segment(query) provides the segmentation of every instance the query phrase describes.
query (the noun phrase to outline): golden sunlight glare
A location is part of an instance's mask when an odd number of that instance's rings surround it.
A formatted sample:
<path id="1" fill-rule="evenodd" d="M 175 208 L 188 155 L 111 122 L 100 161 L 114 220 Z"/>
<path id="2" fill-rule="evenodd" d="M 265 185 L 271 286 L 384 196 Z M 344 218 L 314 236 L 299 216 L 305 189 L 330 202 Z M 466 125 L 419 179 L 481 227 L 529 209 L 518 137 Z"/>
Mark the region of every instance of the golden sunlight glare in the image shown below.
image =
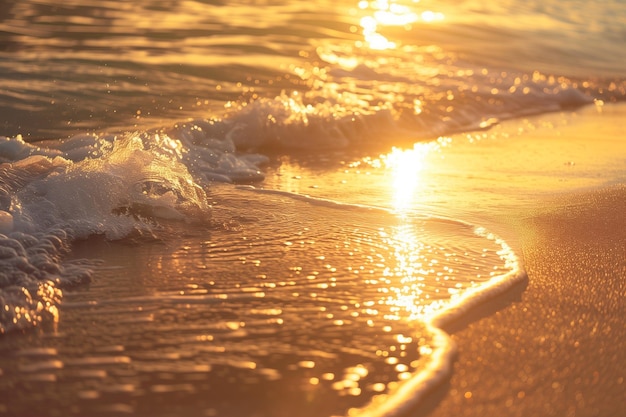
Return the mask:
<path id="1" fill-rule="evenodd" d="M 439 310 L 443 301 L 432 299 L 424 290 L 426 286 L 425 278 L 431 271 L 433 259 L 429 259 L 430 248 L 420 239 L 413 224 L 407 223 L 402 223 L 393 228 L 390 235 L 384 237 L 386 243 L 394 247 L 395 266 L 386 270 L 385 275 L 389 286 L 382 291 L 387 294 L 384 303 L 391 308 L 393 314 L 388 316 L 389 319 L 399 320 L 403 317 L 407 317 L 411 320 L 421 320 Z"/>
<path id="2" fill-rule="evenodd" d="M 369 1 L 363 0 L 358 3 L 359 8 L 370 13 L 362 18 L 360 22 L 365 40 L 371 49 L 378 50 L 394 49 L 398 45 L 394 42 L 389 40 L 379 32 L 379 27 L 384 26 L 409 27 L 413 23 L 420 21 L 427 23 L 443 20 L 445 16 L 441 13 L 428 10 L 418 13 L 413 10 L 411 6 L 405 5 L 393 0 L 377 0 Z M 411 3 L 419 3 L 415 0 Z"/>
<path id="3" fill-rule="evenodd" d="M 415 194 L 419 187 L 420 181 L 420 176 L 424 168 L 424 160 L 427 154 L 439 146 L 435 143 L 416 143 L 412 149 L 403 150 L 395 148 L 388 154 L 383 157 L 384 161 L 386 167 L 391 170 L 392 176 L 393 199 L 392 205 L 396 211 L 401 214 L 414 205 Z"/>

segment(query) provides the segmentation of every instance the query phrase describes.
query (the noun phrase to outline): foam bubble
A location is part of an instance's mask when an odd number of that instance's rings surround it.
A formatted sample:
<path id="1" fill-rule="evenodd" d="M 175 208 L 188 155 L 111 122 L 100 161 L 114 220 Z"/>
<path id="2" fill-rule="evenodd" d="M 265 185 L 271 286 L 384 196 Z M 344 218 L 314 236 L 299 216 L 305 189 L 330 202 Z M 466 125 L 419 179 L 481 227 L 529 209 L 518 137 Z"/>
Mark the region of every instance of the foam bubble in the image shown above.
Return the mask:
<path id="1" fill-rule="evenodd" d="M 68 250 L 68 235 L 64 230 L 53 229 L 46 233 L 32 234 L 16 232 L 6 235 L 0 233 L 0 306 L 0 334 L 19 329 L 25 329 L 48 322 L 56 322 L 58 318 L 57 308 L 62 296 L 61 288 L 90 282 L 92 269 L 87 265 L 80 266 L 61 263 L 61 258 Z"/>

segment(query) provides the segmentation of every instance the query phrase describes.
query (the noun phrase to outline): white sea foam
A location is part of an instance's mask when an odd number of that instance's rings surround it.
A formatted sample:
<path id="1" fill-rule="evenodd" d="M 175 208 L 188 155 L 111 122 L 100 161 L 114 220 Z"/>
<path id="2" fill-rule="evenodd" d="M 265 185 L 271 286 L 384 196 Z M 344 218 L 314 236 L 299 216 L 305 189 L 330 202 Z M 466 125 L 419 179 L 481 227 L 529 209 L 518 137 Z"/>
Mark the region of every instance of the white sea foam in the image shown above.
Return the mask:
<path id="1" fill-rule="evenodd" d="M 205 222 L 211 215 L 206 190 L 210 180 L 217 178 L 224 181 L 260 178 L 258 164 L 264 162 L 264 157 L 251 155 L 239 158 L 233 152 L 232 144 L 203 137 L 213 148 L 197 146 L 189 140 L 192 130 L 177 128 L 182 140 L 174 139 L 163 133 L 128 134 L 118 137 L 111 135 L 79 135 L 49 146 L 28 144 L 20 137 L 0 139 L 0 194 L 0 246 L 0 296 L 3 308 L 0 319 L 0 332 L 37 325 L 49 318 L 56 321 L 56 307 L 61 297 L 60 288 L 88 282 L 91 271 L 90 265 L 67 265 L 61 260 L 72 241 L 98 235 L 115 240 L 137 233 L 152 235 L 158 231 L 162 221 Z"/>

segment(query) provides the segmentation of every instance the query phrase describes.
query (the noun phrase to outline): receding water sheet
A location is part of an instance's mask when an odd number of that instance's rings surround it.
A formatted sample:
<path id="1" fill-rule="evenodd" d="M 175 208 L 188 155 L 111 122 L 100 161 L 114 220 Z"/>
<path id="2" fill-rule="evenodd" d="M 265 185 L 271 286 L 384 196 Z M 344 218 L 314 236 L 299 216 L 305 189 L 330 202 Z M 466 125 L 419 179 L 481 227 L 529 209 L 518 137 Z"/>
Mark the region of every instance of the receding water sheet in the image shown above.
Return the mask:
<path id="1" fill-rule="evenodd" d="M 359 408 L 364 415 L 392 415 L 415 402 L 424 391 L 446 376 L 453 347 L 447 337 L 432 324 L 443 316 L 456 314 L 477 295 L 514 282 L 521 272 L 515 256 L 505 244 L 470 225 L 455 220 L 416 216 L 400 218 L 384 210 L 294 198 L 287 194 L 265 193 L 247 189 L 227 189 L 213 193 L 214 205 L 210 225 L 176 224 L 177 236 L 166 243 L 145 242 L 141 247 L 101 249 L 105 242 L 86 243 L 107 259 L 103 265 L 92 267 L 97 280 L 88 287 L 66 292 L 56 336 L 44 344 L 47 348 L 24 347 L 17 350 L 17 362 L 2 364 L 4 375 L 17 385 L 26 384 L 36 376 L 57 381 L 37 402 L 27 401 L 29 390 L 22 390 L 24 406 L 31 410 L 62 409 L 64 400 L 77 404 L 77 414 L 99 413 L 114 400 L 140 415 L 160 415 L 165 410 L 175 410 L 182 415 L 345 415 Z M 386 396 L 372 403 L 374 396 Z"/>

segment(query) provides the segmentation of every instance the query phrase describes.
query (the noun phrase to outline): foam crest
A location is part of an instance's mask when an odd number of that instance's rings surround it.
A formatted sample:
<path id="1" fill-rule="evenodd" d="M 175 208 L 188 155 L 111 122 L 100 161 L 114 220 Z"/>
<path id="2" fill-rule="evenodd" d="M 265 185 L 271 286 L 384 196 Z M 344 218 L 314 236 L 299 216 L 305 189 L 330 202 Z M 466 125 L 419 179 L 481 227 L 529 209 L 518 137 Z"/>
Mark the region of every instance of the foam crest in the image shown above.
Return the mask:
<path id="1" fill-rule="evenodd" d="M 206 223 L 211 215 L 206 190 L 211 181 L 236 182 L 258 181 L 263 178 L 258 166 L 268 161 L 265 156 L 252 154 L 240 155 L 235 153 L 236 145 L 230 137 L 217 135 L 210 122 L 200 120 L 195 123 L 178 125 L 168 130 L 127 134 L 122 136 L 87 134 L 77 135 L 64 140 L 29 144 L 19 136 L 12 138 L 0 137 L 0 234 L 0 299 L 3 310 L 0 314 L 0 333 L 30 327 L 47 322 L 55 322 L 63 288 L 89 282 L 93 265 L 89 262 L 69 264 L 62 259 L 72 241 L 98 235 L 114 240 L 136 235 L 156 236 L 172 222 Z"/>
<path id="2" fill-rule="evenodd" d="M 536 72 L 531 74 L 482 71 L 478 68 L 466 69 L 467 63 L 452 71 L 432 55 L 427 62 L 433 68 L 427 69 L 419 61 L 404 62 L 412 51 L 402 51 L 401 57 L 389 57 L 389 65 L 373 64 L 370 56 L 356 48 L 345 51 L 324 51 L 319 49 L 320 58 L 333 63 L 340 58 L 332 54 L 343 54 L 361 62 L 353 68 L 305 74 L 305 79 L 318 87 L 305 92 L 282 93 L 272 98 L 264 97 L 248 102 L 228 103 L 226 116 L 220 120 L 197 120 L 186 126 L 182 136 L 193 136 L 193 140 L 204 146 L 197 153 L 225 149 L 229 152 L 268 150 L 328 150 L 352 148 L 356 146 L 397 145 L 402 142 L 411 143 L 461 131 L 486 129 L 503 120 L 586 105 L 602 95 L 603 86 L 586 82 L 584 88 L 577 80 L 550 76 Z M 423 82 L 429 70 L 439 80 L 436 88 Z M 610 100 L 624 99 L 619 90 L 607 95 Z M 423 60 L 424 51 L 414 51 Z M 212 173 L 219 173 L 213 166 Z"/>
<path id="3" fill-rule="evenodd" d="M 199 119 L 188 123 L 176 125 L 172 128 L 166 130 L 167 134 L 181 143 L 183 150 L 180 156 L 181 160 L 190 171 L 195 176 L 201 181 L 207 183 L 212 181 L 225 182 L 255 182 L 265 178 L 258 167 L 268 162 L 267 156 L 256 154 L 243 154 L 237 153 L 238 145 L 233 141 L 230 124 L 215 120 L 205 120 Z"/>
<path id="4" fill-rule="evenodd" d="M 211 214 L 204 186 L 190 171 L 202 173 L 199 165 L 207 160 L 206 155 L 195 156 L 189 147 L 184 147 L 181 141 L 160 133 L 146 133 L 114 136 L 80 135 L 58 143 L 54 148 L 25 143 L 21 138 L 2 138 L 0 149 L 4 163 L 0 165 L 0 234 L 0 297 L 3 310 L 0 314 L 0 333 L 56 321 L 56 308 L 62 297 L 61 289 L 89 282 L 93 262 L 64 263 L 62 259 L 72 241 L 95 235 L 102 235 L 109 239 L 121 239 L 136 233 L 152 236 L 170 221 L 205 222 Z M 253 163 L 226 157 L 230 148 L 215 153 L 216 161 L 226 176 L 239 169 L 251 169 Z"/>
<path id="5" fill-rule="evenodd" d="M 208 210 L 204 189 L 211 181 L 232 182 L 254 182 L 264 178 L 258 166 L 267 162 L 267 157 L 255 154 L 237 155 L 235 144 L 227 134 L 221 135 L 214 122 L 203 120 L 177 125 L 165 131 L 153 131 L 122 136 L 86 134 L 77 135 L 63 141 L 42 143 L 38 146 L 24 142 L 21 137 L 1 138 L 0 151 L 4 161 L 12 163 L 3 167 L 3 182 L 0 186 L 0 199 L 6 212 L 11 203 L 12 195 L 25 189 L 38 189 L 38 195 L 47 194 L 42 203 L 58 212 L 51 216 L 63 219 L 93 220 L 107 218 L 113 223 L 120 223 L 110 217 L 110 213 L 173 219 L 188 219 Z M 4 228 L 8 227 L 13 219 L 3 213 L 0 224 Z M 86 233 L 108 232 L 106 225 L 102 231 L 91 230 Z M 20 204 L 13 204 L 13 211 L 21 209 Z M 51 217 L 43 212 L 34 217 Z"/>
<path id="6" fill-rule="evenodd" d="M 58 150 L 42 148 L 24 141 L 21 135 L 17 135 L 16 137 L 10 138 L 4 136 L 0 136 L 0 164 L 7 162 L 12 162 L 21 160 L 34 155 L 43 155 L 53 157 L 62 154 Z"/>
<path id="7" fill-rule="evenodd" d="M 111 238 L 121 238 L 135 229 L 143 229 L 150 218 L 183 219 L 186 212 L 208 212 L 205 192 L 194 183 L 184 165 L 161 150 L 157 152 L 146 149 L 142 140 L 135 136 L 129 136 L 101 144 L 97 150 L 101 156 L 75 162 L 60 156 L 52 158 L 35 154 L 11 164 L 3 165 L 2 188 L 10 199 L 3 204 L 3 209 L 12 216 L 13 228 L 18 231 L 39 232 L 55 227 L 70 231 L 71 238 L 83 238 L 93 234 L 103 234 Z"/>

